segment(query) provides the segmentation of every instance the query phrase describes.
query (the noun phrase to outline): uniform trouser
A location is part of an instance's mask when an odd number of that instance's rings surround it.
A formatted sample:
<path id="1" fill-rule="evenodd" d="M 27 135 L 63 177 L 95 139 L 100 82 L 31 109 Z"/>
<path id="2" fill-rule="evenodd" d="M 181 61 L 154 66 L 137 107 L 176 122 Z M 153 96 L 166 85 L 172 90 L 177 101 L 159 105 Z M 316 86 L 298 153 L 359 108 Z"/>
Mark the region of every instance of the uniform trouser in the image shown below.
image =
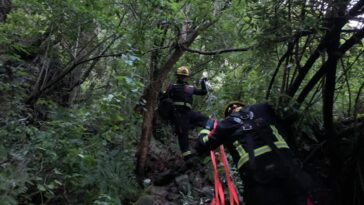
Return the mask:
<path id="1" fill-rule="evenodd" d="M 208 119 L 209 118 L 200 113 L 189 110 L 180 111 L 176 110 L 173 115 L 173 119 L 175 126 L 175 132 L 178 137 L 179 145 L 182 153 L 186 153 L 190 151 L 188 138 L 189 130 L 193 128 L 194 126 L 203 127 L 205 126 Z"/>
<path id="2" fill-rule="evenodd" d="M 311 179 L 306 173 L 295 165 L 289 166 L 283 166 L 278 162 L 276 163 L 267 163 L 266 166 L 258 166 L 256 170 L 249 170 L 246 172 L 243 168 L 239 171 L 244 184 L 244 200 L 247 205 L 306 205 Z"/>

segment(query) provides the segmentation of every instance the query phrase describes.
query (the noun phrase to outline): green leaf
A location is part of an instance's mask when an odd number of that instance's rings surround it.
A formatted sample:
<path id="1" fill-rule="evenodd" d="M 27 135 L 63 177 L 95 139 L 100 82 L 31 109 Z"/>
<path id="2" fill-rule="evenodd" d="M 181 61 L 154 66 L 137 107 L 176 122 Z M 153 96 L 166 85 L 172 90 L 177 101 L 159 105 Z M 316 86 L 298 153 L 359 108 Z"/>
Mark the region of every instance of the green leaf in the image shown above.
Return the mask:
<path id="1" fill-rule="evenodd" d="M 42 192 L 46 191 L 46 187 L 45 186 L 41 184 L 37 184 L 37 189 Z"/>

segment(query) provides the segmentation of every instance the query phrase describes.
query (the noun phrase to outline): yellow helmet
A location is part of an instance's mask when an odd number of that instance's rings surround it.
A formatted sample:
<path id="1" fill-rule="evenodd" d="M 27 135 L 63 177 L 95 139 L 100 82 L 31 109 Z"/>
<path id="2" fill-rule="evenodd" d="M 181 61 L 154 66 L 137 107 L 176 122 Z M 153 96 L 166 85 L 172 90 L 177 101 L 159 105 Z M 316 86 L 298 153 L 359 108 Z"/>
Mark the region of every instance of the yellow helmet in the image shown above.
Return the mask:
<path id="1" fill-rule="evenodd" d="M 190 73 L 188 68 L 186 66 L 182 66 L 178 68 L 176 74 L 182 76 L 187 76 L 188 77 Z"/>
<path id="2" fill-rule="evenodd" d="M 225 106 L 224 111 L 224 117 L 226 117 L 231 114 L 234 110 L 237 111 L 239 111 L 235 109 L 237 108 L 241 107 L 239 108 L 245 107 L 245 104 L 243 102 L 237 101 L 232 101 L 230 102 Z"/>

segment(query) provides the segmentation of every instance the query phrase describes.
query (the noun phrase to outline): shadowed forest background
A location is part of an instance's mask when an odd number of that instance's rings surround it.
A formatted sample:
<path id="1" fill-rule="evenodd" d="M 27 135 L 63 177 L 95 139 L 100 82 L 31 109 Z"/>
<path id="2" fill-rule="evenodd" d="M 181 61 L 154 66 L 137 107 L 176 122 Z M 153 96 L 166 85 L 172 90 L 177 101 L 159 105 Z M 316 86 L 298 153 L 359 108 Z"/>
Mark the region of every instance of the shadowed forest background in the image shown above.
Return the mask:
<path id="1" fill-rule="evenodd" d="M 209 76 L 209 94 L 203 98 L 195 98 L 194 109 L 213 117 L 221 118 L 223 109 L 226 103 L 233 100 L 240 100 L 247 104 L 270 102 L 290 126 L 292 134 L 288 141 L 290 145 L 302 160 L 302 166 L 315 177 L 322 198 L 335 198 L 331 204 L 348 205 L 364 204 L 364 68 L 364 0 L 192 0 L 155 0 L 145 1 L 109 0 L 0 0 L 0 204 L 132 204 L 146 192 L 146 188 L 137 183 L 149 176 L 156 161 L 155 149 L 161 143 L 170 152 L 169 156 L 180 157 L 175 137 L 168 125 L 160 123 L 154 111 L 157 107 L 159 92 L 164 90 L 168 84 L 175 81 L 175 69 L 185 64 L 193 72 L 189 83 L 196 84 L 202 76 Z M 194 204 L 186 201 L 199 201 L 198 197 L 190 193 L 171 200 L 178 204 Z M 141 115 L 133 111 L 141 96 L 146 101 L 145 110 Z"/>

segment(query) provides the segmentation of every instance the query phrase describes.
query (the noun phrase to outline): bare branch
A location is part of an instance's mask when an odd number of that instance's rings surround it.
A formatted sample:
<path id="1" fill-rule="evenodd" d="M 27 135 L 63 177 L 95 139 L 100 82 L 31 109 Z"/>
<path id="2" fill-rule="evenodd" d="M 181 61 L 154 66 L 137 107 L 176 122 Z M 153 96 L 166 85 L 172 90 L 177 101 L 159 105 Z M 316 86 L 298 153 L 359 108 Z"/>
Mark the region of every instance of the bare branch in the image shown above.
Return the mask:
<path id="1" fill-rule="evenodd" d="M 359 15 L 363 13 L 364 4 L 364 0 L 361 0 L 359 1 L 350 9 L 349 14 L 351 16 Z"/>
<path id="2" fill-rule="evenodd" d="M 361 29 L 351 37 L 343 44 L 342 45 L 339 49 L 339 50 L 342 55 L 354 45 L 361 42 L 362 38 L 364 38 L 364 28 Z"/>
<path id="3" fill-rule="evenodd" d="M 315 74 L 304 88 L 297 99 L 299 103 L 303 102 L 303 101 L 308 94 L 309 92 L 326 72 L 330 67 L 329 65 L 328 67 L 328 62 L 325 62 L 321 67 Z M 363 28 L 358 32 L 356 33 L 351 37 L 345 43 L 340 46 L 336 55 L 340 58 L 344 55 L 346 51 L 347 51 L 355 45 L 361 42 L 361 39 L 364 38 L 364 28 Z"/>
<path id="4" fill-rule="evenodd" d="M 195 71 L 190 75 L 191 77 L 195 76 L 200 73 L 205 69 L 206 69 L 205 66 L 206 65 L 210 62 L 214 60 L 214 56 L 209 59 L 201 63 L 200 63 L 192 68 L 190 69 Z"/>
<path id="5" fill-rule="evenodd" d="M 148 53 L 153 52 L 159 50 L 170 48 L 174 45 L 169 45 L 167 46 L 157 47 L 149 50 L 141 54 L 141 56 L 143 56 L 147 54 Z"/>
<path id="6" fill-rule="evenodd" d="M 269 94 L 270 96 L 271 89 L 273 85 L 275 78 L 278 73 L 279 69 L 281 66 L 281 65 L 286 58 L 288 58 L 289 54 L 290 56 L 294 47 L 294 42 L 292 43 L 288 43 L 287 50 L 285 54 L 280 58 L 274 73 L 273 74 L 267 90 L 265 100 L 269 99 Z"/>
<path id="7" fill-rule="evenodd" d="M 359 89 L 354 102 L 355 102 L 354 107 L 354 111 L 353 115 L 356 119 L 359 111 L 360 98 L 361 94 L 361 93 L 364 87 L 364 81 L 359 88 Z"/>
<path id="8" fill-rule="evenodd" d="M 244 48 L 233 48 L 221 49 L 213 51 L 201 51 L 188 48 L 184 46 L 182 46 L 182 49 L 186 51 L 191 53 L 195 53 L 203 55 L 216 55 L 224 53 L 234 52 L 238 52 L 247 51 L 251 48 L 250 47 Z"/>
<path id="9" fill-rule="evenodd" d="M 360 31 L 359 29 L 343 29 L 342 32 L 345 33 L 354 33 Z"/>
<path id="10" fill-rule="evenodd" d="M 77 66 L 88 62 L 91 61 L 97 60 L 101 58 L 115 57 L 119 57 L 126 53 L 127 52 L 121 52 L 119 53 L 111 54 L 107 54 L 95 56 L 91 58 L 80 61 L 74 64 L 74 66 Z"/>

